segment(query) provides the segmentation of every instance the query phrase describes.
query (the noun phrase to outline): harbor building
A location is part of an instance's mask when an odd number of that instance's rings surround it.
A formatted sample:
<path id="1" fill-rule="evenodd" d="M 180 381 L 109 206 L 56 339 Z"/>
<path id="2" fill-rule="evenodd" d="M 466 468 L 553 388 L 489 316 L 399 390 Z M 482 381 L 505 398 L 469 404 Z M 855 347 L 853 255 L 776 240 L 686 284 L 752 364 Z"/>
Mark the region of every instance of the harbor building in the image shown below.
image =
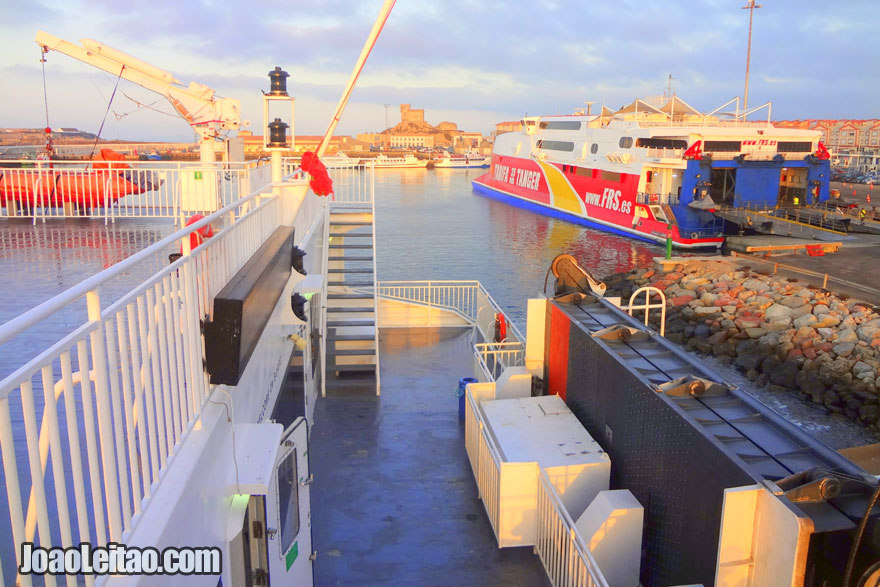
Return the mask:
<path id="1" fill-rule="evenodd" d="M 491 152 L 491 146 L 479 132 L 468 132 L 459 129 L 456 123 L 449 121 L 440 122 L 435 126 L 425 121 L 425 109 L 413 109 L 410 104 L 400 104 L 400 123 L 378 133 L 365 133 L 357 135 L 357 139 L 381 150 L 400 148 L 452 148 L 455 152 L 478 151 L 485 153 Z"/>
<path id="2" fill-rule="evenodd" d="M 824 133 L 823 143 L 832 152 L 832 163 L 836 166 L 863 171 L 875 171 L 880 169 L 880 119 L 840 119 L 836 120 L 822 119 L 806 119 L 804 120 L 789 120 L 773 122 L 777 127 L 817 130 Z"/>

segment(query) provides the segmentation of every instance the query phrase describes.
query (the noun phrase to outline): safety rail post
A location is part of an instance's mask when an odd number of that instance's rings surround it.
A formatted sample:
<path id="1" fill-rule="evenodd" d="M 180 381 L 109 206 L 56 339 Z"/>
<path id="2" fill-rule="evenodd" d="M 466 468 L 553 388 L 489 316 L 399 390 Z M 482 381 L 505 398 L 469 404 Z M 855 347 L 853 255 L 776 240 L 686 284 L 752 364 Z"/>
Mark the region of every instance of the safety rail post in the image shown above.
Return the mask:
<path id="1" fill-rule="evenodd" d="M 115 448 L 113 444 L 113 437 L 110 399 L 109 394 L 109 375 L 105 341 L 101 327 L 90 332 L 90 341 L 93 364 L 96 372 L 95 391 L 98 414 L 98 426 L 100 434 L 101 454 L 103 464 L 102 469 L 109 521 L 110 542 L 122 542 L 122 527 L 120 511 L 119 482 L 117 475 Z M 93 290 L 86 295 L 88 321 L 101 325 L 100 297 L 97 290 Z"/>
<path id="2" fill-rule="evenodd" d="M 376 396 L 380 395 L 381 391 L 380 346 L 379 341 L 379 299 L 376 293 L 378 283 L 377 260 L 376 231 L 375 188 L 375 170 L 374 168 L 364 172 L 369 174 L 369 184 L 368 195 L 371 207 L 371 219 L 372 223 L 371 232 L 373 276 L 373 287 L 374 293 L 373 297 L 374 311 L 374 338 L 375 356 Z"/>
<path id="3" fill-rule="evenodd" d="M 666 307 L 666 297 L 662 290 L 651 286 L 645 286 L 636 290 L 631 296 L 627 308 L 629 315 L 633 316 L 633 310 L 645 310 L 644 324 L 647 326 L 649 322 L 649 315 L 652 308 L 661 308 L 660 335 L 664 337 L 665 331 Z M 633 305 L 638 294 L 643 292 L 645 293 L 645 305 Z M 652 304 L 649 297 L 653 294 L 658 294 L 662 300 L 658 303 Z"/>
<path id="4" fill-rule="evenodd" d="M 319 322 L 320 333 L 319 346 L 321 361 L 321 369 L 324 374 L 321 378 L 321 392 L 322 398 L 326 396 L 326 378 L 327 369 L 326 358 L 327 350 L 326 346 L 327 334 L 327 302 L 328 290 L 329 248 L 331 237 L 329 236 L 330 232 L 330 221 L 331 207 L 325 197 L 322 207 L 324 215 L 322 257 L 324 265 L 323 269 L 325 277 L 322 283 L 321 292 L 321 306 Z M 374 314 L 377 318 L 379 314 Z M 378 329 L 378 321 L 376 326 Z"/>

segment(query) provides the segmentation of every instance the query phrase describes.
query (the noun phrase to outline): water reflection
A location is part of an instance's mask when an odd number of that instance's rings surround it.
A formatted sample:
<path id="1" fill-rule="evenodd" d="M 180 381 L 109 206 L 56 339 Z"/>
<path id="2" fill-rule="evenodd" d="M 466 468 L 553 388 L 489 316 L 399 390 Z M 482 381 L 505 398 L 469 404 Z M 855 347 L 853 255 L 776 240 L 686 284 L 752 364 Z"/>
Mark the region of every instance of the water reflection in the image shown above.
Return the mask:
<path id="1" fill-rule="evenodd" d="M 4 323 L 159 240 L 174 230 L 168 220 L 119 220 L 116 224 L 104 225 L 102 221 L 85 219 L 69 219 L 32 225 L 31 221 L 11 219 L 0 221 L 0 275 L 7 286 L 7 295 L 0 296 L 0 323 Z M 84 298 L 58 311 L 3 345 L 0 351 L 0 379 L 83 323 L 86 317 Z M 168 259 L 158 255 L 153 263 L 141 264 L 135 271 L 121 275 L 103 285 L 100 291 L 103 308 L 160 268 Z"/>
<path id="2" fill-rule="evenodd" d="M 0 274 L 5 282 L 13 286 L 17 291 L 28 292 L 28 296 L 5 296 L 0 299 L 0 324 L 9 319 L 141 250 L 171 233 L 173 228 L 168 220 L 153 220 L 121 221 L 106 226 L 99 220 L 71 219 L 34 224 L 30 221 L 13 219 L 0 222 Z M 127 281 L 129 288 L 137 283 Z"/>
<path id="3" fill-rule="evenodd" d="M 584 267 L 600 276 L 627 271 L 633 267 L 647 264 L 651 257 L 663 254 L 660 247 L 588 228 L 477 194 L 469 183 L 485 171 L 476 169 L 447 169 L 438 174 L 436 170 L 402 170 L 414 182 L 420 182 L 418 191 L 413 191 L 411 183 L 395 183 L 399 174 L 379 172 L 376 178 L 377 220 L 377 261 L 380 280 L 447 279 L 477 279 L 482 281 L 510 317 L 522 328 L 525 324 L 525 300 L 541 291 L 548 266 L 557 254 L 565 252 L 575 255 Z"/>

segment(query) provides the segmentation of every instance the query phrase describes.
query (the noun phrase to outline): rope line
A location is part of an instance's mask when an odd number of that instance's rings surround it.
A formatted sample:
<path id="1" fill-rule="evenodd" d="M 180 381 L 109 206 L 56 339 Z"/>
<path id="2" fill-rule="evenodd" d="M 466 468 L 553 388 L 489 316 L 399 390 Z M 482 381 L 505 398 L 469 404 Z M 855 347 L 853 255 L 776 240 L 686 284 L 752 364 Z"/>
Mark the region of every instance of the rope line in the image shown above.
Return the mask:
<path id="1" fill-rule="evenodd" d="M 41 57 L 42 73 L 44 96 L 44 102 L 46 118 L 46 128 L 50 128 L 49 121 L 49 113 L 48 106 L 47 89 L 45 67 L 46 60 L 45 53 L 41 47 Z"/>
<path id="2" fill-rule="evenodd" d="M 41 58 L 40 58 L 42 69 L 42 75 L 44 95 L 44 104 L 46 119 L 46 128 L 47 130 L 51 128 L 49 122 L 49 114 L 47 93 L 47 89 L 45 68 L 47 48 L 41 46 Z M 46 141 L 45 149 L 47 153 L 51 153 L 52 149 L 51 144 L 51 133 L 47 132 L 45 137 Z"/>
<path id="3" fill-rule="evenodd" d="M 117 77 L 116 84 L 112 93 L 105 112 L 104 117 L 100 126 L 91 152 L 89 157 L 91 158 L 93 156 L 102 132 L 105 123 L 118 87 L 121 77 L 122 73 L 124 72 L 125 66 L 123 65 Z"/>

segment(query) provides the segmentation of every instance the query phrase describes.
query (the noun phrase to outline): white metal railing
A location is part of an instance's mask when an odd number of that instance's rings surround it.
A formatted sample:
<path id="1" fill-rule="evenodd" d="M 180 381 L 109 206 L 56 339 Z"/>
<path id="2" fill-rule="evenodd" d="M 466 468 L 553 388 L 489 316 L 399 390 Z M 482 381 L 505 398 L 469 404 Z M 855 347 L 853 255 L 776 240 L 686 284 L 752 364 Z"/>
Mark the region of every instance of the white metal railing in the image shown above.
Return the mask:
<path id="1" fill-rule="evenodd" d="M 368 187 L 367 191 L 363 189 L 351 190 L 360 197 L 360 193 L 366 191 L 370 202 L 372 224 L 370 228 L 371 233 L 372 255 L 373 259 L 372 264 L 374 289 L 378 280 L 377 262 L 378 252 L 376 241 L 376 227 L 375 223 L 376 219 L 375 200 L 375 169 L 372 164 L 366 168 L 362 177 L 366 177 L 368 181 L 356 183 L 357 188 Z M 373 297 L 374 337 L 376 391 L 379 396 L 381 389 L 380 348 L 379 339 L 379 298 L 375 294 Z"/>
<path id="2" fill-rule="evenodd" d="M 479 328 L 484 339 L 488 339 L 490 334 L 494 332 L 494 324 L 497 314 L 503 314 L 501 309 L 488 293 L 484 286 L 478 281 L 384 281 L 377 283 L 377 294 L 380 298 L 399 300 L 432 308 L 438 308 L 452 311 Z M 514 324 L 508 321 L 508 331 L 506 340 L 524 342 L 525 338 Z"/>
<path id="3" fill-rule="evenodd" d="M 81 217 L 98 218 L 108 222 L 121 218 L 172 218 L 181 224 L 193 213 L 209 214 L 271 183 L 270 165 L 258 165 L 254 163 L 220 163 L 208 166 L 195 162 L 39 161 L 0 161 L 0 217 L 27 217 L 35 221 L 56 218 Z"/>
<path id="4" fill-rule="evenodd" d="M 501 460 L 497 450 L 481 419 L 479 423 L 477 473 L 476 477 L 480 500 L 482 500 L 494 532 L 498 537 L 500 525 L 500 492 Z"/>
<path id="5" fill-rule="evenodd" d="M 638 203 L 649 204 L 675 204 L 679 203 L 680 197 L 678 194 L 666 193 L 667 194 L 639 192 L 636 196 L 636 200 Z"/>
<path id="6" fill-rule="evenodd" d="M 280 198 L 254 193 L 228 205 L 203 220 L 177 232 L 14 319 L 0 326 L 0 356 L 14 357 L 6 344 L 32 327 L 64 311 L 85 296 L 88 319 L 68 335 L 19 366 L 0 382 L 0 445 L 16 558 L 23 542 L 68 547 L 87 541 L 100 545 L 119 541 L 136 526 L 167 466 L 197 420 L 211 390 L 202 362 L 204 352 L 199 320 L 212 315 L 212 300 L 281 222 Z M 104 283 L 145 263 L 150 263 L 179 242 L 184 255 L 102 310 L 100 293 Z M 234 221 L 191 252 L 189 234 L 206 224 L 221 225 L 226 218 Z M 309 192 L 295 223 L 314 225 L 315 221 L 304 216 L 322 214 L 324 200 Z M 44 482 L 51 456 L 52 483 Z M 20 585 L 31 585 L 30 576 L 21 576 Z M 68 503 L 68 486 L 72 486 L 73 504 Z M 46 576 L 46 584 L 54 584 L 54 578 Z"/>
<path id="7" fill-rule="evenodd" d="M 656 287 L 645 286 L 634 291 L 625 310 L 633 317 L 633 310 L 645 310 L 644 323 L 647 327 L 649 323 L 649 315 L 651 309 L 660 309 L 661 313 L 660 324 L 660 335 L 665 336 L 666 306 L 666 298 L 664 292 Z M 643 292 L 645 296 L 645 304 L 636 304 L 636 297 Z M 650 297 L 655 295 L 659 296 L 660 301 L 651 303 Z"/>
<path id="8" fill-rule="evenodd" d="M 542 467 L 538 467 L 539 471 L 539 480 L 537 492 L 537 513 L 536 528 L 537 532 L 535 550 L 545 569 L 553 586 L 578 587 L 607 587 L 607 583 L 597 564 L 589 552 L 551 481 Z"/>
<path id="9" fill-rule="evenodd" d="M 518 340 L 498 343 L 476 343 L 474 347 L 477 366 L 483 373 L 487 381 L 495 381 L 507 367 L 524 365 L 525 350 L 522 342 Z"/>
<path id="10" fill-rule="evenodd" d="M 331 214 L 334 209 L 343 209 L 354 204 L 359 210 L 369 205 L 369 213 L 373 223 L 370 228 L 371 234 L 372 274 L 374 282 L 374 290 L 377 274 L 377 255 L 375 221 L 375 174 L 372 166 L 345 166 L 337 168 L 328 167 L 333 179 L 333 194 L 329 203 Z M 327 278 L 323 282 L 321 299 L 324 306 L 321 313 L 321 334 L 320 350 L 322 365 L 326 365 L 326 341 L 327 320 L 326 303 L 328 291 Z M 374 295 L 373 300 L 375 362 L 376 366 L 376 394 L 380 393 L 381 381 L 379 365 L 380 361 L 380 351 L 378 339 L 378 297 Z M 323 256 L 325 267 L 329 267 L 330 223 L 330 214 L 326 214 L 324 226 Z M 322 395 L 326 395 L 326 378 L 322 378 Z M 285 165 L 293 166 L 295 160 L 285 160 Z"/>

